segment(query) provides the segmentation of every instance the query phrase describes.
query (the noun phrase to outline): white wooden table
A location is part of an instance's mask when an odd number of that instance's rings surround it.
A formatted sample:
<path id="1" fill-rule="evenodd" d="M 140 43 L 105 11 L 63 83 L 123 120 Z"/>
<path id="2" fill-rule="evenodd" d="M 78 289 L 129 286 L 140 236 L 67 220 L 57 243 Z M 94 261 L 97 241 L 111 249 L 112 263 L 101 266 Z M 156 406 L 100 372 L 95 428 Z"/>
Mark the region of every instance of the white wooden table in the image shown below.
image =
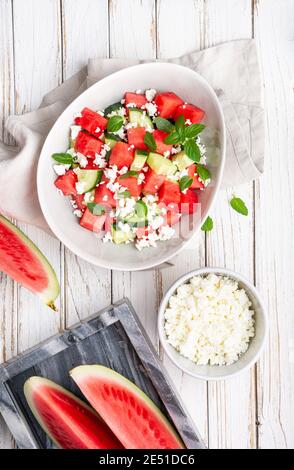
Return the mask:
<path id="1" fill-rule="evenodd" d="M 23 113 L 38 106 L 43 95 L 85 65 L 89 57 L 106 57 L 167 58 L 234 39 L 255 37 L 258 43 L 265 88 L 266 112 L 266 171 L 262 180 L 234 189 L 246 202 L 251 214 L 247 219 L 230 210 L 228 200 L 233 191 L 220 192 L 212 216 L 215 221 L 215 230 L 207 236 L 200 234 L 192 256 L 179 255 L 172 269 L 137 273 L 112 272 L 97 268 L 76 257 L 57 241 L 33 227 L 22 227 L 52 261 L 61 281 L 62 290 L 59 315 L 54 314 L 42 306 L 38 299 L 0 273 L 0 363 L 125 295 L 131 299 L 154 344 L 158 347 L 156 328 L 157 307 L 164 291 L 180 274 L 201 266 L 225 266 L 239 271 L 255 282 L 268 307 L 271 328 L 268 346 L 259 364 L 239 377 L 225 382 L 207 384 L 189 377 L 172 366 L 166 357 L 162 358 L 207 444 L 212 448 L 294 448 L 294 222 L 293 180 L 294 176 L 294 131 L 293 126 L 294 0 L 0 0 L 0 112 L 3 119 L 12 113 Z M 13 448 L 14 442 L 0 417 L 0 448 Z M 9 139 L 1 126 L 0 134 Z"/>

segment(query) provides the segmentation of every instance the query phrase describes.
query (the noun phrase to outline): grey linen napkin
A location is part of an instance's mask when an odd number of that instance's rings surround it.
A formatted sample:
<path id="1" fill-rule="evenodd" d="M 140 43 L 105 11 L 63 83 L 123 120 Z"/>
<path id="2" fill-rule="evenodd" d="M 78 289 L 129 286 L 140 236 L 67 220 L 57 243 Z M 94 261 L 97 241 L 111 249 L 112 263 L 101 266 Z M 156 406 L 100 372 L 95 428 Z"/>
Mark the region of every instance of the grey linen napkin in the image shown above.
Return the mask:
<path id="1" fill-rule="evenodd" d="M 223 107 L 228 137 L 226 161 L 223 183 L 223 187 L 234 186 L 258 178 L 263 171 L 264 151 L 264 116 L 261 80 L 256 47 L 254 40 L 238 40 L 200 51 L 191 53 L 179 58 L 165 60 L 165 62 L 178 63 L 191 68 L 207 79 L 216 91 Z M 53 124 L 68 104 L 89 86 L 106 76 L 120 69 L 145 61 L 118 59 L 91 59 L 86 67 L 44 97 L 40 109 L 23 115 L 9 117 L 6 122 L 6 128 L 18 144 L 14 147 L 0 143 L 0 212 L 19 221 L 34 225 L 50 232 L 39 205 L 36 186 L 36 171 L 38 160 L 43 143 Z M 11 197 L 11 187 L 17 187 L 18 191 Z"/>

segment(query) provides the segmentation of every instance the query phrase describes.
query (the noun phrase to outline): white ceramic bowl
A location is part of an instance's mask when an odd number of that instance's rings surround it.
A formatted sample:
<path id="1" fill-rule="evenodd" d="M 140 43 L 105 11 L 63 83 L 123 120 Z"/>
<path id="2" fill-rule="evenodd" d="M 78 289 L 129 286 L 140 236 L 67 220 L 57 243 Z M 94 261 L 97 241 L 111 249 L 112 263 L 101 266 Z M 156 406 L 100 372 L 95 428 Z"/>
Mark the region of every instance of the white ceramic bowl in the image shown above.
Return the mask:
<path id="1" fill-rule="evenodd" d="M 131 67 L 115 73 L 101 80 L 88 89 L 69 105 L 56 122 L 50 132 L 44 144 L 39 161 L 37 177 L 38 192 L 40 204 L 45 217 L 54 234 L 71 250 L 77 255 L 96 265 L 111 269 L 124 270 L 141 270 L 153 267 L 167 260 L 179 252 L 191 238 L 201 228 L 201 219 L 204 220 L 214 200 L 221 181 L 223 171 L 225 155 L 225 128 L 223 114 L 217 96 L 206 80 L 192 70 L 182 66 L 166 63 L 148 63 Z M 166 242 L 159 242 L 157 248 L 147 248 L 139 252 L 132 244 L 126 245 L 105 244 L 94 234 L 80 227 L 70 208 L 69 201 L 58 194 L 53 183 L 56 176 L 53 172 L 51 154 L 58 152 L 66 151 L 68 144 L 69 129 L 73 122 L 74 115 L 82 110 L 85 106 L 95 109 L 103 109 L 108 105 L 120 100 L 126 91 L 153 88 L 159 91 L 172 90 L 188 102 L 195 103 L 206 111 L 206 126 L 209 131 L 206 136 L 206 141 L 208 152 L 208 166 L 212 175 L 212 184 L 200 194 L 201 211 L 202 215 L 190 224 L 189 234 L 180 235 Z"/>
<path id="2" fill-rule="evenodd" d="M 222 380 L 236 375 L 252 366 L 258 359 L 264 346 L 266 340 L 268 329 L 268 320 L 266 311 L 262 300 L 258 292 L 251 282 L 238 273 L 226 269 L 218 268 L 202 268 L 186 274 L 177 280 L 168 290 L 162 300 L 159 311 L 158 324 L 159 337 L 162 345 L 166 353 L 174 364 L 183 371 L 197 378 L 205 380 Z M 252 303 L 255 314 L 255 335 L 251 340 L 247 351 L 233 364 L 225 366 L 203 366 L 197 365 L 190 360 L 179 354 L 167 341 L 164 326 L 164 313 L 168 305 L 169 299 L 176 291 L 179 286 L 187 282 L 193 277 L 199 275 L 206 275 L 211 273 L 226 276 L 238 282 L 239 286 L 245 290 Z"/>

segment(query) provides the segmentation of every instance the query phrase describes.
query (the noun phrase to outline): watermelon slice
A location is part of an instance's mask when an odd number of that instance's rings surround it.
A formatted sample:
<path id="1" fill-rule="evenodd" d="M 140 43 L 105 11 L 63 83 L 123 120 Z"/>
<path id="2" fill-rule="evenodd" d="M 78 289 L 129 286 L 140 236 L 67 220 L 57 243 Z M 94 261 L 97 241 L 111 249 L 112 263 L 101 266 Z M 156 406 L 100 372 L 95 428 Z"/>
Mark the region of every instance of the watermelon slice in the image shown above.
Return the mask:
<path id="1" fill-rule="evenodd" d="M 185 120 L 190 120 L 191 124 L 199 123 L 203 120 L 205 113 L 203 110 L 191 104 L 183 104 L 178 107 L 175 113 L 174 118 L 175 120 L 181 115 L 185 116 Z"/>
<path id="2" fill-rule="evenodd" d="M 75 118 L 75 123 L 80 126 L 84 129 L 88 131 L 89 133 L 98 137 L 103 133 L 107 126 L 108 120 L 99 114 L 92 110 L 86 107 L 82 111 L 80 116 Z"/>
<path id="3" fill-rule="evenodd" d="M 203 182 L 200 181 L 197 172 L 196 164 L 192 164 L 187 168 L 188 172 L 188 175 L 193 178 L 193 182 L 191 186 L 189 187 L 192 189 L 199 189 L 204 188 L 204 186 Z"/>
<path id="4" fill-rule="evenodd" d="M 24 394 L 31 410 L 36 419 L 45 432 L 58 447 L 64 449 L 108 449 L 123 448 L 121 444 L 113 434 L 106 424 L 102 421 L 98 414 L 82 401 L 64 388 L 47 379 L 39 377 L 32 377 L 26 381 L 24 388 Z"/>
<path id="5" fill-rule="evenodd" d="M 176 204 L 180 202 L 181 195 L 180 190 L 179 183 L 170 181 L 169 180 L 165 180 L 159 191 L 159 202 L 164 202 L 165 204 L 174 203 Z"/>
<path id="6" fill-rule="evenodd" d="M 190 214 L 196 212 L 198 203 L 198 199 L 197 195 L 195 191 L 191 189 L 188 189 L 186 193 L 181 193 L 180 198 L 180 209 L 181 213 L 188 214 Z"/>
<path id="7" fill-rule="evenodd" d="M 60 176 L 56 179 L 54 183 L 57 188 L 62 191 L 63 195 L 68 196 L 73 195 L 71 196 L 75 196 L 77 192 L 76 191 L 77 176 L 73 170 L 68 170 L 64 175 Z"/>
<path id="8" fill-rule="evenodd" d="M 168 144 L 166 144 L 165 145 L 164 140 L 168 135 L 169 134 L 161 130 L 156 130 L 153 132 L 153 136 L 156 144 L 156 152 L 163 155 L 166 152 L 171 152 L 173 146 Z"/>
<path id="9" fill-rule="evenodd" d="M 119 182 L 121 186 L 125 187 L 130 193 L 131 197 L 139 197 L 141 193 L 142 189 L 142 184 L 138 184 L 138 177 L 134 176 L 130 176 L 126 177 L 122 176 L 118 178 L 118 182 Z"/>
<path id="10" fill-rule="evenodd" d="M 146 394 L 130 381 L 111 369 L 98 365 L 77 367 L 69 373 L 92 406 L 101 416 L 113 432 L 127 449 L 176 449 L 183 448 L 183 444 L 175 431 L 169 422 L 156 405 L 148 398 Z"/>
<path id="11" fill-rule="evenodd" d="M 102 231 L 104 227 L 106 219 L 106 215 L 105 214 L 97 216 L 97 215 L 92 214 L 90 210 L 87 208 L 84 213 L 81 219 L 80 220 L 80 225 L 85 228 L 93 232 L 98 233 Z"/>
<path id="12" fill-rule="evenodd" d="M 34 293 L 38 294 L 44 302 L 47 305 L 54 310 L 56 310 L 54 303 L 59 294 L 60 290 L 59 284 L 55 272 L 47 259 L 30 239 L 19 229 L 4 217 L 0 214 L 0 270 L 11 276 L 15 280 Z"/>
<path id="13" fill-rule="evenodd" d="M 163 118 L 168 119 L 173 118 L 176 111 L 178 107 L 179 106 L 184 103 L 182 99 L 174 93 L 172 92 L 164 92 L 166 93 L 161 93 L 156 96 L 155 100 L 155 104 L 157 105 L 159 117 L 160 116 Z"/>
<path id="14" fill-rule="evenodd" d="M 143 189 L 144 194 L 156 194 L 164 182 L 166 177 L 165 176 L 165 175 L 158 174 L 149 169 L 145 176 L 144 184 Z"/>

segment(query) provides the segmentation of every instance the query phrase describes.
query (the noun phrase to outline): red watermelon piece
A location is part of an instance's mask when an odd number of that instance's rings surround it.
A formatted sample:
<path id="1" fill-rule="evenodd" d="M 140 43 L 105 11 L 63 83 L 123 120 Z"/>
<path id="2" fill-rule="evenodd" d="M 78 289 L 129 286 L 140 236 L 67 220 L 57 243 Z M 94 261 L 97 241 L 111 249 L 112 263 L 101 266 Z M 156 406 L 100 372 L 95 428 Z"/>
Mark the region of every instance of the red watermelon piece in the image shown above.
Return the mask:
<path id="1" fill-rule="evenodd" d="M 72 171 L 74 170 L 68 170 L 65 174 L 65 175 L 60 176 L 56 179 L 54 184 L 58 189 L 62 191 L 62 192 L 65 196 L 76 195 L 76 189 L 77 175 Z"/>
<path id="2" fill-rule="evenodd" d="M 181 213 L 188 214 L 194 213 L 197 209 L 198 199 L 197 195 L 194 190 L 193 190 L 189 188 L 186 193 L 181 193 L 180 198 L 180 209 Z"/>
<path id="3" fill-rule="evenodd" d="M 145 178 L 143 186 L 143 190 L 144 194 L 155 194 L 157 193 L 164 182 L 166 177 L 164 175 L 158 174 L 157 174 L 150 169 L 149 169 L 147 173 L 145 174 Z"/>
<path id="4" fill-rule="evenodd" d="M 80 221 L 80 225 L 85 228 L 93 232 L 97 233 L 103 230 L 106 218 L 105 214 L 97 216 L 97 215 L 92 214 L 90 210 L 87 207 Z"/>
<path id="5" fill-rule="evenodd" d="M 191 186 L 189 187 L 192 189 L 200 189 L 204 187 L 204 186 L 203 182 L 199 181 L 199 177 L 196 171 L 196 164 L 192 164 L 187 168 L 188 172 L 188 174 L 192 179 L 193 177 L 193 182 Z"/>
<path id="6" fill-rule="evenodd" d="M 147 146 L 144 142 L 144 138 L 146 133 L 146 129 L 143 127 L 138 127 L 136 128 L 131 128 L 127 130 L 128 140 L 129 145 L 134 145 L 135 148 L 141 150 L 147 150 Z"/>
<path id="7" fill-rule="evenodd" d="M 156 153 L 162 154 L 162 155 L 166 152 L 171 152 L 172 148 L 172 145 L 166 144 L 165 145 L 164 140 L 168 135 L 169 134 L 161 130 L 156 130 L 153 132 L 153 136 L 156 143 Z"/>
<path id="8" fill-rule="evenodd" d="M 81 117 L 75 117 L 75 123 L 96 137 L 98 137 L 103 133 L 107 126 L 108 122 L 106 118 L 102 116 L 98 113 L 86 107 L 81 111 Z"/>
<path id="9" fill-rule="evenodd" d="M 75 144 L 75 148 L 76 152 L 78 152 L 90 158 L 94 159 L 96 154 L 100 154 L 103 145 L 102 141 L 82 131 L 80 131 L 77 137 Z"/>
<path id="10" fill-rule="evenodd" d="M 140 94 L 128 92 L 125 95 L 125 105 L 128 109 L 128 105 L 130 104 L 134 104 L 136 108 L 142 108 L 147 102 L 147 100 L 144 94 Z"/>
<path id="11" fill-rule="evenodd" d="M 180 190 L 179 183 L 166 180 L 165 180 L 159 191 L 159 202 L 163 202 L 166 204 L 172 203 L 176 204 L 180 202 L 181 195 Z"/>
<path id="12" fill-rule="evenodd" d="M 135 176 L 122 177 L 124 176 L 118 178 L 118 182 L 119 182 L 121 186 L 125 187 L 130 193 L 131 197 L 139 197 L 142 191 L 142 184 L 138 184 L 138 178 Z"/>
<path id="13" fill-rule="evenodd" d="M 111 152 L 109 162 L 109 166 L 111 166 L 115 165 L 120 169 L 125 166 L 129 168 L 134 158 L 134 149 L 130 148 L 129 144 L 128 144 L 124 142 L 117 142 L 114 146 Z"/>
<path id="14" fill-rule="evenodd" d="M 176 111 L 178 107 L 179 106 L 184 103 L 182 99 L 174 93 L 172 92 L 164 92 L 166 93 L 161 93 L 157 95 L 155 99 L 155 103 L 157 106 L 159 116 L 163 118 L 168 119 L 173 118 Z"/>
<path id="15" fill-rule="evenodd" d="M 114 198 L 114 193 L 108 188 L 107 187 L 106 183 L 102 184 L 101 184 L 96 188 L 95 193 L 94 200 L 95 202 L 106 206 L 115 208 L 116 206 L 116 201 Z"/>
<path id="16" fill-rule="evenodd" d="M 191 104 L 181 104 L 177 109 L 174 116 L 175 121 L 182 114 L 185 118 L 185 120 L 190 120 L 192 124 L 199 123 L 202 121 L 205 115 L 205 112 L 201 109 Z"/>

